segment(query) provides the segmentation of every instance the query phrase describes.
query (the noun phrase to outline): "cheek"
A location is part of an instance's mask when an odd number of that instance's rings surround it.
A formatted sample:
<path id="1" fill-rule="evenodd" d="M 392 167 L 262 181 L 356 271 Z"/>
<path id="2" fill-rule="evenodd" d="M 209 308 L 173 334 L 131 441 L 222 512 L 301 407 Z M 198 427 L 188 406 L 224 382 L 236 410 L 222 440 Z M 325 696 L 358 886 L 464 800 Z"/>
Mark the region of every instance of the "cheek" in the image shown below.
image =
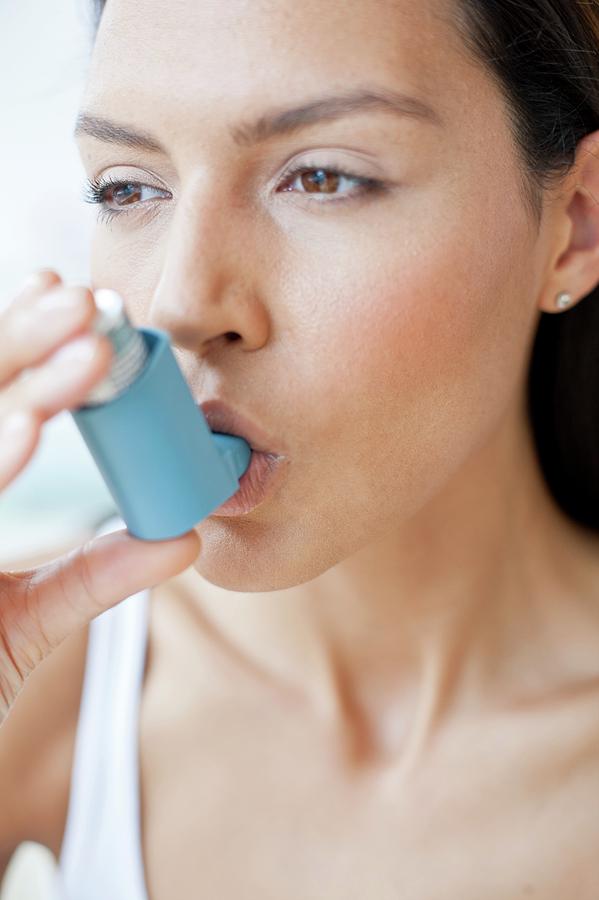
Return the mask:
<path id="1" fill-rule="evenodd" d="M 336 484 L 346 479 L 366 497 L 392 502 L 387 490 L 391 479 L 403 495 L 411 490 L 416 503 L 424 487 L 440 483 L 487 438 L 511 400 L 526 366 L 528 341 L 534 323 L 533 280 L 530 270 L 531 251 L 524 217 L 520 229 L 511 216 L 495 209 L 495 217 L 486 216 L 483 209 L 454 208 L 444 215 L 437 200 L 429 215 L 413 216 L 410 234 L 378 235 L 378 241 L 361 240 L 359 253 L 348 254 L 323 276 L 315 303 L 304 306 L 310 333 L 297 348 L 298 380 L 304 397 L 311 397 L 311 428 L 305 435 L 306 447 L 315 438 L 336 466 Z"/>
<path id="2" fill-rule="evenodd" d="M 90 263 L 91 283 L 94 288 L 108 286 L 120 293 L 125 299 L 127 310 L 131 321 L 138 326 L 145 324 L 149 303 L 159 281 L 164 261 L 164 245 L 157 242 L 155 234 L 136 229 L 129 232 L 124 228 L 120 231 L 112 232 L 103 225 L 99 225 L 94 229 L 91 242 L 91 258 Z M 114 228 L 119 229 L 118 223 Z"/>

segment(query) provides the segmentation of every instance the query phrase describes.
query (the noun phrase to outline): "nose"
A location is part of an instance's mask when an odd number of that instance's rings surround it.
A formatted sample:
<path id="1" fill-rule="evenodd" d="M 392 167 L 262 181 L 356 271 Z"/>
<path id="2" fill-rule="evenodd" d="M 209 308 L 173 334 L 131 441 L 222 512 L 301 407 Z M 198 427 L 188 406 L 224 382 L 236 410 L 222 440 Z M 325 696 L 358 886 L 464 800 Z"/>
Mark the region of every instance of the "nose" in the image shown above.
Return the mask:
<path id="1" fill-rule="evenodd" d="M 269 315 L 257 288 L 265 274 L 261 269 L 259 246 L 261 234 L 239 207 L 232 209 L 221 196 L 209 198 L 194 184 L 179 200 L 171 220 L 160 277 L 147 316 L 149 325 L 167 331 L 174 345 L 204 356 L 210 351 L 232 345 L 247 351 L 259 349 L 268 341 Z"/>

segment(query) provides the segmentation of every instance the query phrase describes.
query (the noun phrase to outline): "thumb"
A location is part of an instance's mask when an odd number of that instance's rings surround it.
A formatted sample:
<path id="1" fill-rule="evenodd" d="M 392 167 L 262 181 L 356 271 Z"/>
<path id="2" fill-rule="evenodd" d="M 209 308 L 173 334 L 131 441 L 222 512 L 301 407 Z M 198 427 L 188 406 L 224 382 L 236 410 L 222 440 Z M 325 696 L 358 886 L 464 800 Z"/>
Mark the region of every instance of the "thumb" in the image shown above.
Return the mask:
<path id="1" fill-rule="evenodd" d="M 7 577 L 19 581 L 22 589 L 11 592 L 11 603 L 2 609 L 2 630 L 14 660 L 23 660 L 29 672 L 70 634 L 84 626 L 98 615 L 133 594 L 156 585 L 190 566 L 201 550 L 201 542 L 196 532 L 191 531 L 175 539 L 148 542 L 131 536 L 126 529 L 96 537 L 58 559 L 27 572 L 13 573 Z"/>

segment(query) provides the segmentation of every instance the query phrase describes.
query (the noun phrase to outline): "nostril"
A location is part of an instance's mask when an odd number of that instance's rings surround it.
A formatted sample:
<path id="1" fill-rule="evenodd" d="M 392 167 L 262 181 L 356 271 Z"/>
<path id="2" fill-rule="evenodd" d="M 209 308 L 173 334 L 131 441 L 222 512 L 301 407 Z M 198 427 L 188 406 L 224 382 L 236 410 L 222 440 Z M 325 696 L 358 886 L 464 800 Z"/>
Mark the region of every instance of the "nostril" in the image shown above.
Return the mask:
<path id="1" fill-rule="evenodd" d="M 230 342 L 234 342 L 239 340 L 241 336 L 237 333 L 233 332 L 228 332 L 225 334 L 225 338 L 229 340 Z"/>

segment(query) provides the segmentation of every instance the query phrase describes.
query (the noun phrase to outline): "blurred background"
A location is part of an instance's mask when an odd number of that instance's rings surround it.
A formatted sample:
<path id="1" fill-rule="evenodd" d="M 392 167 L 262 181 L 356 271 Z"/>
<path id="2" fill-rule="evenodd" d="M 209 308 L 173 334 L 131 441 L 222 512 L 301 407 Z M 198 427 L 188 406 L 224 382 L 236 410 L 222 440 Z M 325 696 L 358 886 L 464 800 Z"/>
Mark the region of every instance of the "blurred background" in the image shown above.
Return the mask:
<path id="1" fill-rule="evenodd" d="M 84 173 L 72 135 L 86 77 L 92 43 L 92 5 L 90 0 L 0 0 L 0 108 L 2 112 L 0 155 L 3 177 L 3 204 L 0 222 L 0 309 L 10 301 L 27 275 L 38 268 L 53 268 L 67 283 L 89 285 L 89 253 L 95 211 L 82 200 Z M 91 536 L 102 521 L 115 512 L 115 505 L 68 411 L 45 423 L 40 443 L 26 468 L 0 496 L 0 566 L 5 570 L 25 568 L 40 559 L 56 557 Z M 54 857 L 42 846 L 27 841 L 16 851 L 0 888 L 0 900 L 42 900 L 47 897 Z"/>

